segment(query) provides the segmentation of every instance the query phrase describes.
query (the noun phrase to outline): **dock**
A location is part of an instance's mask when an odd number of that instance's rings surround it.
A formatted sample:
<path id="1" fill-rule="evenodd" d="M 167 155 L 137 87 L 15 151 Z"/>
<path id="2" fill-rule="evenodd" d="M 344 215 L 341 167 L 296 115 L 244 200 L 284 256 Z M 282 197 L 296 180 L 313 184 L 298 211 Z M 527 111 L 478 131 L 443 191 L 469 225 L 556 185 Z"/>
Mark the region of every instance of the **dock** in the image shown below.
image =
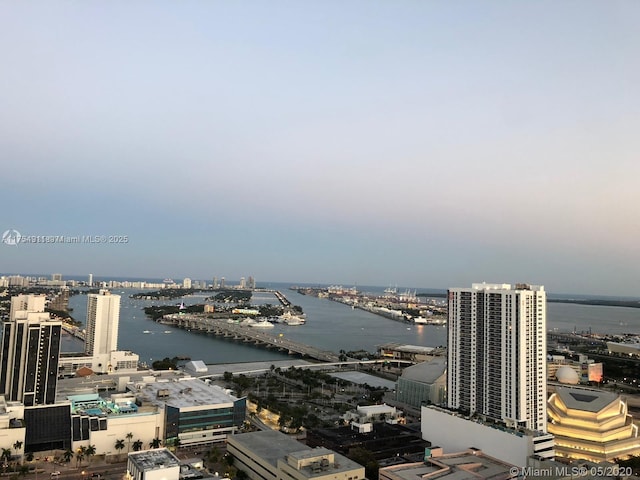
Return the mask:
<path id="1" fill-rule="evenodd" d="M 339 362 L 338 354 L 288 339 L 282 336 L 270 334 L 263 329 L 231 323 L 226 319 L 218 319 L 210 318 L 204 315 L 192 314 L 171 314 L 163 317 L 161 323 L 168 324 L 192 331 L 197 331 L 232 340 L 239 341 L 285 352 L 291 355 L 299 355 L 325 362 Z"/>
<path id="2" fill-rule="evenodd" d="M 281 304 L 286 307 L 291 307 L 292 305 L 290 301 L 279 291 L 275 291 L 271 292 L 273 293 Z"/>

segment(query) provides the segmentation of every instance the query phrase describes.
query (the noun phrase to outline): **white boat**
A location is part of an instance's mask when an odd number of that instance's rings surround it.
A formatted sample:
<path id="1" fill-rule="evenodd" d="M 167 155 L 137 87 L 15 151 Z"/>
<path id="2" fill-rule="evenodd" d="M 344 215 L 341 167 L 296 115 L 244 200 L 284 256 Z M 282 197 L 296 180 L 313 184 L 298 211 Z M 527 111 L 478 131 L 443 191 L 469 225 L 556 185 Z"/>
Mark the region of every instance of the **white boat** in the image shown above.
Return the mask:
<path id="1" fill-rule="evenodd" d="M 287 324 L 290 325 L 301 325 L 305 323 L 306 319 L 304 315 L 296 315 L 292 314 L 289 310 L 279 317 L 282 322 Z"/>
<path id="2" fill-rule="evenodd" d="M 169 330 L 166 330 L 162 333 L 166 334 L 170 334 L 173 332 Z"/>
<path id="3" fill-rule="evenodd" d="M 255 322 L 251 323 L 250 326 L 254 328 L 274 328 L 274 324 L 266 320 L 261 320 L 263 321 Z"/>
<path id="4" fill-rule="evenodd" d="M 145 330 L 141 333 L 145 334 L 149 334 L 152 332 L 148 330 Z"/>
<path id="5" fill-rule="evenodd" d="M 302 319 L 294 316 L 284 321 L 285 324 L 291 326 L 295 326 L 302 325 L 306 322 Z"/>

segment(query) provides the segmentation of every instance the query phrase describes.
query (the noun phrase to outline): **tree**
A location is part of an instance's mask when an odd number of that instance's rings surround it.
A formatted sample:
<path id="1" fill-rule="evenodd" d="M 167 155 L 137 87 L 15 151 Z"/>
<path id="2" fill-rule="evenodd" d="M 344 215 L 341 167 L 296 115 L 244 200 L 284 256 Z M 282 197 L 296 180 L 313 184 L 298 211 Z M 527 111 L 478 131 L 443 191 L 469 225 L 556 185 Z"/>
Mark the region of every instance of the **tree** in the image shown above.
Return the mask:
<path id="1" fill-rule="evenodd" d="M 126 434 L 127 443 L 128 443 L 127 447 L 127 451 L 129 454 L 131 443 L 131 441 L 133 437 L 133 433 L 131 432 L 130 432 Z"/>
<path id="2" fill-rule="evenodd" d="M 80 446 L 77 450 L 75 454 L 76 460 L 76 467 L 78 467 L 82 462 L 85 456 L 86 448 L 85 446 Z"/>
<path id="3" fill-rule="evenodd" d="M 73 457 L 74 455 L 74 451 L 69 448 L 67 448 L 63 454 L 63 457 L 66 463 L 69 463 Z"/>
<path id="4" fill-rule="evenodd" d="M 161 445 L 161 440 L 158 438 L 154 438 L 150 443 L 150 448 L 159 448 Z"/>
<path id="5" fill-rule="evenodd" d="M 8 467 L 8 463 L 11 458 L 12 454 L 10 449 L 6 448 L 2 448 L 0 456 L 0 460 L 2 461 L 3 465 L 3 470 L 5 474 L 6 472 Z"/>
<path id="6" fill-rule="evenodd" d="M 88 462 L 90 462 L 90 458 L 96 454 L 96 449 L 95 445 L 89 445 L 85 450 L 85 455 L 87 458 Z"/>
<path id="7" fill-rule="evenodd" d="M 123 439 L 117 439 L 115 443 L 115 448 L 118 452 L 120 455 L 121 450 L 124 449 L 125 445 L 125 443 Z"/>
<path id="8" fill-rule="evenodd" d="M 18 455 L 18 453 L 21 449 L 23 445 L 23 442 L 21 441 L 16 441 L 13 445 L 13 447 L 15 451 L 16 455 Z"/>
<path id="9" fill-rule="evenodd" d="M 137 452 L 138 451 L 142 450 L 143 444 L 143 442 L 139 439 L 134 442 L 133 443 L 133 450 Z"/>

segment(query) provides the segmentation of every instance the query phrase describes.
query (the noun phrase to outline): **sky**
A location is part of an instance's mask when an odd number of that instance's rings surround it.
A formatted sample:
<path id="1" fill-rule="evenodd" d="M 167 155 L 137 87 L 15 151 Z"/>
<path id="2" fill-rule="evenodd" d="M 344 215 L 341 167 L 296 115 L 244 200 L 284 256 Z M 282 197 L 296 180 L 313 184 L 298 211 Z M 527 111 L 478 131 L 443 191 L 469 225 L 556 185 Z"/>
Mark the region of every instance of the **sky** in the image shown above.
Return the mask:
<path id="1" fill-rule="evenodd" d="M 480 282 L 543 284 L 548 292 L 640 296 L 640 28 L 639 1 L 423 1 L 158 1 L 0 2 L 0 233 L 14 229 L 24 236 L 126 236 L 126 243 L 0 245 L 0 272 L 87 274 L 111 277 L 238 278 L 253 275 L 259 281 L 270 281 L 445 288 Z"/>

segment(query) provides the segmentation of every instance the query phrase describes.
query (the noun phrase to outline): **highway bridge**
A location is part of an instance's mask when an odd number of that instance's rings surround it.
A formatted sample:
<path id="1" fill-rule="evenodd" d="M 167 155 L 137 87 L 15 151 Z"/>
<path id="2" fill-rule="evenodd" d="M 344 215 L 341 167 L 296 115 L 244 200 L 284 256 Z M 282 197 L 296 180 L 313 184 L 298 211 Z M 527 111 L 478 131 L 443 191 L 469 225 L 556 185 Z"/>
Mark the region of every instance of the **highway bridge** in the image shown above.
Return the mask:
<path id="1" fill-rule="evenodd" d="M 203 315 L 191 314 L 174 314 L 164 316 L 160 322 L 164 324 L 169 324 L 189 330 L 202 332 L 220 337 L 249 343 L 286 352 L 290 354 L 296 354 L 325 362 L 339 362 L 339 356 L 333 352 L 323 350 L 279 336 L 271 334 L 263 329 L 235 323 L 231 323 L 226 319 L 217 319 L 209 318 Z"/>

